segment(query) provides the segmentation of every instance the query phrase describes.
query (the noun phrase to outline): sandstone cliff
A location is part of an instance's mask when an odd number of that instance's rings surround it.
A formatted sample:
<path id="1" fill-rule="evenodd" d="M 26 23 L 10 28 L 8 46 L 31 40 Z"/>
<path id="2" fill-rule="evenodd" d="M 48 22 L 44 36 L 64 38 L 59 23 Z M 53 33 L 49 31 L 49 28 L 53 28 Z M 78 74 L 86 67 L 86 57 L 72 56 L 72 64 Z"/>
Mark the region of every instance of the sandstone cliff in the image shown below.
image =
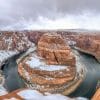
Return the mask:
<path id="1" fill-rule="evenodd" d="M 45 58 L 45 59 L 47 63 L 47 64 L 66 65 L 73 67 L 71 66 L 75 66 L 75 58 L 70 47 L 69 46 L 64 40 L 61 36 L 55 33 L 46 33 L 48 34 L 44 34 L 40 39 L 38 43 L 38 55 L 44 58 Z"/>
<path id="2" fill-rule="evenodd" d="M 12 32 L 8 31 L 10 32 L 6 31 L 4 32 L 0 32 L 0 67 L 4 64 L 6 60 L 7 60 L 11 57 L 20 53 L 27 50 L 28 49 L 33 45 L 35 44 L 31 42 L 28 40 L 27 34 L 26 34 L 22 32 Z"/>

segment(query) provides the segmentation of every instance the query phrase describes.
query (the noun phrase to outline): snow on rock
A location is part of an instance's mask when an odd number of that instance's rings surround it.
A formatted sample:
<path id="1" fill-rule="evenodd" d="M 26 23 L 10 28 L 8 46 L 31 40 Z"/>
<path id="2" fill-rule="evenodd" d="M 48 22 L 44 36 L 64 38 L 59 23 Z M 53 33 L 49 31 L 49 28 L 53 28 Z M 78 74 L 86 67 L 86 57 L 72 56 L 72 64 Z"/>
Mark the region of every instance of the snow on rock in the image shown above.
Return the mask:
<path id="1" fill-rule="evenodd" d="M 23 98 L 28 100 L 32 100 L 33 98 L 33 100 L 37 99 L 37 100 L 44 97 L 43 96 L 43 95 L 37 91 L 33 90 L 24 90 L 22 91 L 18 92 L 20 93 L 16 93 Z"/>
<path id="2" fill-rule="evenodd" d="M 0 66 L 2 66 L 6 60 L 15 55 L 19 53 L 16 51 L 10 51 L 6 50 L 8 51 L 4 50 L 0 50 Z"/>
<path id="3" fill-rule="evenodd" d="M 5 82 L 5 79 L 3 75 L 2 76 L 2 71 L 0 69 L 0 96 L 5 95 L 8 93 L 7 91 L 3 86 Z"/>
<path id="4" fill-rule="evenodd" d="M 0 86 L 0 96 L 8 94 L 7 90 L 1 85 Z"/>
<path id="5" fill-rule="evenodd" d="M 38 56 L 37 58 L 35 54 L 35 58 L 34 56 L 29 59 L 26 63 L 32 68 L 34 68 L 48 71 L 53 71 L 66 69 L 67 66 L 61 65 L 46 65 L 45 62 L 44 62 L 39 59 L 38 60 Z"/>
<path id="6" fill-rule="evenodd" d="M 27 100 L 87 100 L 87 99 L 79 97 L 80 98 L 72 99 L 66 96 L 64 96 L 60 94 L 51 94 L 47 93 L 45 96 L 40 93 L 39 92 L 35 90 L 27 89 L 28 90 L 23 90 L 17 93 L 17 95 L 18 95 L 24 99 Z"/>
<path id="7" fill-rule="evenodd" d="M 4 64 L 6 60 L 7 60 L 11 57 L 20 53 L 27 50 L 31 47 L 35 45 L 34 43 L 30 42 L 27 36 L 28 35 L 23 32 L 15 32 L 11 31 L 13 32 L 9 31 L 10 32 L 6 31 L 3 31 L 5 32 L 0 32 L 0 67 Z"/>
<path id="8" fill-rule="evenodd" d="M 74 41 L 68 40 L 67 43 L 71 46 L 77 45 L 76 44 L 76 42 Z"/>

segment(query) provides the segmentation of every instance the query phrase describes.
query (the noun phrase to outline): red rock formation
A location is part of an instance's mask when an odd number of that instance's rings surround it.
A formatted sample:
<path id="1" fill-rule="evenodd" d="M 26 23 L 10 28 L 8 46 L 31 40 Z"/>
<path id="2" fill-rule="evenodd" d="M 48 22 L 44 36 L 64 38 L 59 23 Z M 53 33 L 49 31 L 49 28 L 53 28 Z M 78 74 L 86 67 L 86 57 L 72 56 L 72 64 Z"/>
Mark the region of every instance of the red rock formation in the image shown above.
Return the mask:
<path id="1" fill-rule="evenodd" d="M 18 71 L 22 77 L 26 77 L 24 73 L 24 71 L 25 69 L 29 74 L 29 78 L 30 76 L 32 80 L 29 80 L 33 83 L 36 83 L 42 85 L 48 84 L 49 85 L 56 85 L 54 84 L 58 85 L 66 83 L 69 81 L 73 80 L 75 76 L 75 69 L 73 66 L 72 68 L 69 66 L 63 66 L 59 65 L 61 66 L 55 65 L 47 65 L 42 61 L 38 59 L 37 59 L 36 55 L 32 54 L 29 55 L 32 55 L 27 57 L 19 64 Z M 34 63 L 36 62 L 39 64 Z M 24 68 L 24 70 L 22 69 Z M 49 79 L 50 78 L 52 79 Z"/>
<path id="2" fill-rule="evenodd" d="M 70 37 L 72 40 L 73 41 L 76 43 L 75 46 L 76 48 L 77 46 L 77 49 L 81 51 L 92 55 L 96 57 L 95 58 L 99 61 L 100 61 L 100 35 L 84 35 L 80 34 L 82 35 L 72 35 L 72 38 L 70 35 Z"/>
<path id="3" fill-rule="evenodd" d="M 6 60 L 9 60 L 7 59 L 22 52 L 25 51 L 33 45 L 33 43 L 29 41 L 26 34 L 22 32 L 9 32 L 5 31 L 7 32 L 0 32 L 0 67 L 4 64 Z"/>
<path id="4" fill-rule="evenodd" d="M 57 33 L 61 35 L 62 35 L 62 36 L 66 41 L 67 43 L 68 41 L 69 45 L 73 45 L 74 43 L 74 46 L 76 42 L 76 47 L 78 47 L 78 49 L 86 53 L 88 53 L 96 57 L 99 62 L 100 60 L 100 51 L 99 46 L 100 48 L 99 44 L 100 46 L 100 32 L 85 31 L 82 32 L 77 30 L 69 30 L 71 31 L 65 30 L 66 31 L 61 30 L 63 31 L 55 31 Z M 29 39 L 37 44 L 38 40 L 40 39 L 41 35 L 47 32 L 49 33 L 54 31 L 29 31 L 28 32 Z"/>
<path id="5" fill-rule="evenodd" d="M 0 100 L 24 100 L 24 98 L 17 94 L 21 91 L 28 90 L 26 89 L 20 89 L 15 91 L 2 96 L 0 96 Z"/>
<path id="6" fill-rule="evenodd" d="M 27 35 L 30 41 L 33 42 L 37 44 L 39 39 L 40 39 L 40 37 L 46 32 L 38 31 L 25 31 L 25 32 Z"/>
<path id="7" fill-rule="evenodd" d="M 45 59 L 48 65 L 49 64 L 55 64 L 62 65 L 75 66 L 75 58 L 70 48 L 61 36 L 55 33 L 46 33 L 48 34 L 44 34 L 40 39 L 38 43 L 38 55 L 44 58 L 45 58 Z"/>
<path id="8" fill-rule="evenodd" d="M 71 50 L 70 48 L 61 36 L 55 33 L 51 34 L 44 34 L 40 39 L 37 46 L 37 50 L 36 50 L 28 55 L 19 62 L 18 66 L 18 70 L 19 74 L 24 80 L 26 84 L 26 86 L 36 90 L 40 91 L 44 93 L 45 92 L 56 93 L 69 94 L 65 92 L 68 90 L 67 89 L 67 85 L 69 85 L 70 83 L 71 87 L 73 82 L 73 84 L 77 84 L 76 87 L 78 86 L 77 81 L 78 81 L 76 77 L 77 77 L 76 68 L 76 64 L 74 55 Z M 72 90 L 74 90 L 73 88 Z"/>

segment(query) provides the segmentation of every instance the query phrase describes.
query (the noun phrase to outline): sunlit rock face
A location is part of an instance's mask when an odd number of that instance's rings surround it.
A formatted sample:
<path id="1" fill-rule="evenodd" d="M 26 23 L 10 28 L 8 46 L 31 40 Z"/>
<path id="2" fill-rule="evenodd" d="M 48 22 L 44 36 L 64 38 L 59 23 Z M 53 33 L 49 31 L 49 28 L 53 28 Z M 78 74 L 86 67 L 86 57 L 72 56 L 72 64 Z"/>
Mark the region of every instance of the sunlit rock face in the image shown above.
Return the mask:
<path id="1" fill-rule="evenodd" d="M 93 100 L 100 100 L 100 88 L 99 88 L 94 95 L 92 99 Z"/>
<path id="2" fill-rule="evenodd" d="M 28 50 L 26 49 L 30 48 L 30 46 L 35 45 L 33 43 L 28 40 L 28 38 L 25 33 L 21 32 L 10 32 L 6 31 L 4 32 L 0 32 L 0 67 L 4 64 L 6 60 L 9 60 L 7 59 L 22 52 Z"/>
<path id="3" fill-rule="evenodd" d="M 58 35 L 57 33 L 46 33 L 48 34 L 44 34 L 40 39 L 38 43 L 38 55 L 44 58 L 45 58 L 45 59 L 48 65 L 49 64 L 60 65 L 64 65 L 75 66 L 75 58 L 69 46 L 64 40 L 61 36 L 62 35 Z"/>

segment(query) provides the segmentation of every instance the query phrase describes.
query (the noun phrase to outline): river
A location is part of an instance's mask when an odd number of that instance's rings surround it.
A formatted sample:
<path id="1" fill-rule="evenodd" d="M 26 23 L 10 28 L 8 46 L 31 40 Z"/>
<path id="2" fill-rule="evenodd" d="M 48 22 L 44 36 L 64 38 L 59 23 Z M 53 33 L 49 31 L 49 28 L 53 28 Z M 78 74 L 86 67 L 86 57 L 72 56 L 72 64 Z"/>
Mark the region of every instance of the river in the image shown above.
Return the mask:
<path id="1" fill-rule="evenodd" d="M 89 98 L 94 94 L 96 87 L 98 79 L 99 81 L 100 79 L 100 65 L 95 59 L 95 58 L 89 55 L 79 52 L 80 57 L 82 64 L 84 64 L 86 71 L 86 76 L 81 85 L 71 94 L 70 95 L 71 97 L 75 97 L 80 96 Z M 3 69 L 3 72 L 5 76 L 5 83 L 4 85 L 7 90 L 11 92 L 12 91 L 17 89 L 22 88 L 25 86 L 23 80 L 22 81 L 18 74 L 17 67 L 16 59 L 19 57 L 17 56 L 15 57 L 14 57 L 8 60 L 8 61 L 5 65 Z"/>

